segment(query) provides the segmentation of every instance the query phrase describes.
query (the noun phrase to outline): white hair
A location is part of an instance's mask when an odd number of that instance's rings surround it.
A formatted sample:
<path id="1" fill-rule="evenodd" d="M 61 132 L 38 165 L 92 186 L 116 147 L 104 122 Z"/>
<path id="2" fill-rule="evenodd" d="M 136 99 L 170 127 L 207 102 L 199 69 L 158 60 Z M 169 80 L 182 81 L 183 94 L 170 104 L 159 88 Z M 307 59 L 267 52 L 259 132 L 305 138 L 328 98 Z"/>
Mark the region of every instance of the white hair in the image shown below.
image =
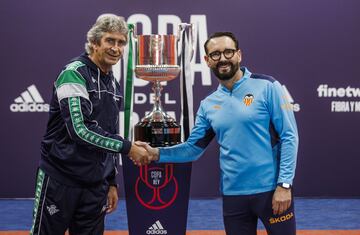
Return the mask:
<path id="1" fill-rule="evenodd" d="M 127 38 L 128 30 L 127 24 L 124 18 L 123 17 L 112 14 L 106 13 L 108 14 L 103 14 L 98 17 L 95 23 L 90 29 L 87 34 L 87 41 L 85 44 L 85 49 L 88 54 L 92 54 L 93 52 L 92 44 L 99 44 L 101 39 L 105 33 L 112 32 L 118 32 L 122 34 Z"/>

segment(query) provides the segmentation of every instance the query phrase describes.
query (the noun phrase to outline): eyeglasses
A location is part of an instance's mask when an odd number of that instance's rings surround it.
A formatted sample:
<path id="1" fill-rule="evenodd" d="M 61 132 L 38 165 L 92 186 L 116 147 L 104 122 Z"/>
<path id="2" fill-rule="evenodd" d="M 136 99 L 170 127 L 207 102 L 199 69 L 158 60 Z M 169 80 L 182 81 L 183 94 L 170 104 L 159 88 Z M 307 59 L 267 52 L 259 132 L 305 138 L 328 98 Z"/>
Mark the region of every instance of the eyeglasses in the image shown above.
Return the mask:
<path id="1" fill-rule="evenodd" d="M 237 50 L 233 49 L 225 49 L 223 52 L 217 51 L 212 52 L 208 54 L 210 58 L 214 61 L 219 61 L 221 58 L 221 54 L 223 54 L 226 59 L 231 59 L 234 55 Z"/>

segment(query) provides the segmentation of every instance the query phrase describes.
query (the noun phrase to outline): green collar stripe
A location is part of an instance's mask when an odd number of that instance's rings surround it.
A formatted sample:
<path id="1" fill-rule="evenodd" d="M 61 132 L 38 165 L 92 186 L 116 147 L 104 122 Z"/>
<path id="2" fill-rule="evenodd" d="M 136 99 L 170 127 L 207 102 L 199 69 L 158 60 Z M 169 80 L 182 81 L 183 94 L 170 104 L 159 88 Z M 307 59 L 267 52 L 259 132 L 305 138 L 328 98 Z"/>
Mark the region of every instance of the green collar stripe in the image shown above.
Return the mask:
<path id="1" fill-rule="evenodd" d="M 71 118 L 75 132 L 80 138 L 86 142 L 99 147 L 102 148 L 117 152 L 121 152 L 120 151 L 122 147 L 122 142 L 116 139 L 113 139 L 108 137 L 102 136 L 95 132 L 91 131 L 85 126 L 83 116 L 81 110 L 80 98 L 78 97 L 70 97 L 68 99 L 70 111 Z"/>
<path id="2" fill-rule="evenodd" d="M 55 86 L 58 87 L 64 84 L 69 83 L 74 83 L 79 84 L 86 87 L 86 81 L 78 71 L 74 70 L 64 70 L 59 76 L 55 83 Z"/>
<path id="3" fill-rule="evenodd" d="M 44 172 L 40 169 L 38 171 L 36 183 L 35 196 L 34 204 L 33 217 L 33 221 L 30 233 L 32 235 L 34 231 L 35 221 L 37 217 L 39 205 L 40 203 L 42 190 L 45 176 Z"/>

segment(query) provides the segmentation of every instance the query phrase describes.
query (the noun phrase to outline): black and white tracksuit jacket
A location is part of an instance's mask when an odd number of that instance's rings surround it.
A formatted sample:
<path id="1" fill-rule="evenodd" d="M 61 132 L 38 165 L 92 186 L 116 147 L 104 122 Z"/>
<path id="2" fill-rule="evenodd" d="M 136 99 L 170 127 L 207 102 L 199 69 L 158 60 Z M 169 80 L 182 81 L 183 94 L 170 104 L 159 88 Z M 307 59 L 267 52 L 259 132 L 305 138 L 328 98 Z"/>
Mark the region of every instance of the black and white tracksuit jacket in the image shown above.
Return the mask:
<path id="1" fill-rule="evenodd" d="M 127 154 L 131 147 L 131 142 L 119 136 L 119 112 L 122 102 L 122 98 L 119 85 L 112 73 L 105 74 L 89 59 L 88 55 L 84 54 L 67 64 L 55 81 L 50 107 L 50 113 L 46 133 L 41 144 L 41 153 L 40 168 L 48 175 L 69 186 L 90 186 L 100 184 L 107 180 L 110 185 L 115 185 L 117 153 Z"/>

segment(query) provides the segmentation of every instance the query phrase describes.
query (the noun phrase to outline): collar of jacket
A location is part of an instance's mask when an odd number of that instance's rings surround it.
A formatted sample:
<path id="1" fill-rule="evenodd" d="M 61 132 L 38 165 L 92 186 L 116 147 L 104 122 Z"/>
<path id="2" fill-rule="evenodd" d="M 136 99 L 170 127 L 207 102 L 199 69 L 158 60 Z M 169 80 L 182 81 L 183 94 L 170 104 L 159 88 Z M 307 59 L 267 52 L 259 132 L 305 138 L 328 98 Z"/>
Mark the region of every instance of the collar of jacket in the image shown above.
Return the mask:
<path id="1" fill-rule="evenodd" d="M 241 85 L 243 83 L 248 79 L 250 78 L 251 74 L 251 72 L 245 67 L 240 67 L 240 69 L 243 73 L 243 74 L 242 78 L 234 83 L 233 88 L 231 91 L 226 88 L 226 87 L 219 83 L 218 90 L 227 94 L 231 94 L 238 89 Z"/>
<path id="2" fill-rule="evenodd" d="M 111 71 L 110 70 L 108 74 L 106 74 L 103 72 L 101 70 L 89 57 L 90 56 L 86 53 L 84 53 L 77 57 L 71 60 L 71 62 L 74 61 L 80 61 L 87 65 L 96 75 L 100 70 L 100 74 L 101 80 L 102 78 L 104 82 L 108 82 L 110 78 L 114 77 L 113 76 L 113 72 Z"/>

